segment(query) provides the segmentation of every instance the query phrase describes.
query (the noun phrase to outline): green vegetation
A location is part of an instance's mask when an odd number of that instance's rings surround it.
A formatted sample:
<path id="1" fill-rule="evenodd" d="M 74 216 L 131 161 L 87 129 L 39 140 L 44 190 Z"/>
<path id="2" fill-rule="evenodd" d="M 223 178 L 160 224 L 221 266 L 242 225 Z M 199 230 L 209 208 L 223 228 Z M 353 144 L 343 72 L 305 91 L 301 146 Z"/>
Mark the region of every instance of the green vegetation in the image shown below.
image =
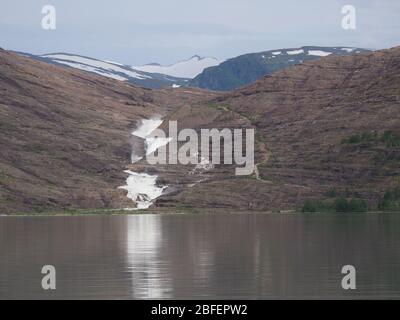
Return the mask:
<path id="1" fill-rule="evenodd" d="M 185 206 L 177 205 L 174 209 L 174 213 L 179 213 L 192 214 L 196 214 L 201 213 L 201 210 L 197 208 Z"/>
<path id="2" fill-rule="evenodd" d="M 326 212 L 348 213 L 355 212 L 366 212 L 368 208 L 367 204 L 364 200 L 357 198 L 353 198 L 349 200 L 343 197 L 339 197 L 332 200 L 328 200 L 324 201 L 318 200 L 313 200 L 309 199 L 305 201 L 301 211 L 305 213 Z"/>
<path id="3" fill-rule="evenodd" d="M 329 198 L 333 198 L 337 197 L 338 193 L 339 192 L 335 189 L 337 188 L 331 188 L 326 192 L 326 196 L 331 197 Z"/>
<path id="4" fill-rule="evenodd" d="M 392 131 L 385 131 L 382 137 L 382 139 L 385 143 L 387 147 L 399 147 L 400 145 L 400 136 L 395 135 Z"/>
<path id="5" fill-rule="evenodd" d="M 302 212 L 312 213 L 313 212 L 323 212 L 321 213 L 330 212 L 344 213 L 357 212 L 368 212 L 368 206 L 365 200 L 358 198 L 356 192 L 351 192 L 347 189 L 344 191 L 340 192 L 334 188 L 330 188 L 324 195 L 330 199 L 321 200 L 315 199 L 309 199 L 305 201 L 301 209 Z M 397 186 L 386 190 L 386 191 L 380 200 L 377 207 L 373 208 L 376 210 L 390 212 L 400 212 L 400 183 L 397 183 Z"/>
<path id="6" fill-rule="evenodd" d="M 0 171 L 0 185 L 3 184 L 5 184 L 9 182 L 9 177 L 2 171 Z"/>
<path id="7" fill-rule="evenodd" d="M 6 204 L 13 201 L 13 199 L 8 193 L 3 191 L 0 185 L 0 204 Z M 0 209 L 0 214 L 4 213 L 3 212 L 2 213 Z"/>
<path id="8" fill-rule="evenodd" d="M 332 204 L 319 200 L 311 199 L 307 199 L 304 204 L 301 210 L 304 213 L 326 212 L 334 212 L 334 210 Z"/>
<path id="9" fill-rule="evenodd" d="M 209 103 L 207 103 L 207 105 L 209 108 L 216 109 L 220 109 L 220 106 L 218 104 L 211 102 Z"/>
<path id="10" fill-rule="evenodd" d="M 390 189 L 386 191 L 383 197 L 380 201 L 378 206 L 379 210 L 386 211 L 400 211 L 400 186 L 397 186 L 397 187 Z"/>
<path id="11" fill-rule="evenodd" d="M 346 139 L 344 139 L 342 140 L 342 144 L 356 144 L 364 142 L 372 142 L 377 141 L 379 140 L 377 132 L 363 132 L 365 133 L 357 134 L 353 135 Z"/>
<path id="12" fill-rule="evenodd" d="M 395 147 L 399 147 L 400 145 L 400 136 L 396 135 L 396 134 L 389 130 L 384 132 L 380 137 L 377 132 L 364 132 L 360 134 L 355 134 L 346 139 L 343 139 L 341 143 L 344 144 L 351 144 L 368 143 L 372 142 L 376 143 L 381 142 L 385 143 L 386 147 L 388 148 Z"/>
<path id="13" fill-rule="evenodd" d="M 357 198 L 353 198 L 350 200 L 345 199 L 347 198 L 339 197 L 341 198 L 336 198 L 334 204 L 336 212 L 344 212 L 342 213 L 349 212 L 366 212 L 368 208 L 367 203 L 362 199 Z"/>
<path id="14" fill-rule="evenodd" d="M 359 198 L 356 192 L 353 192 L 348 188 L 342 191 L 338 190 L 334 187 L 332 187 L 325 192 L 325 196 L 330 199 L 320 200 L 315 199 L 311 200 L 306 200 L 302 208 L 302 212 L 335 212 L 339 213 L 362 212 L 368 212 L 368 206 L 365 200 Z"/>
<path id="15" fill-rule="evenodd" d="M 28 144 L 24 147 L 27 152 L 40 154 L 41 153 L 45 151 L 44 147 L 42 145 L 38 144 Z"/>

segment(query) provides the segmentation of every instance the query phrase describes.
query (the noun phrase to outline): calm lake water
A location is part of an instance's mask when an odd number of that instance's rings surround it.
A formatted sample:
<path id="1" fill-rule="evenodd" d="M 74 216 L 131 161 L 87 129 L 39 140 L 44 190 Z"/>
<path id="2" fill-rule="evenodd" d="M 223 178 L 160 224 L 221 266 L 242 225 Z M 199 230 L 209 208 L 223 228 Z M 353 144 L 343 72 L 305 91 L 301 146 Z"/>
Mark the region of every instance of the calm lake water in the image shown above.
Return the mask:
<path id="1" fill-rule="evenodd" d="M 339 298 L 400 298 L 400 214 L 338 214 L 314 215 L 290 214 L 245 214 L 162 215 L 43 217 L 0 217 L 0 299 L 26 298 L 105 299 L 144 299 L 151 298 L 200 299 Z M 342 265 L 355 265 L 357 272 L 357 290 L 349 292 L 341 289 Z M 41 289 L 42 265 L 54 265 L 57 271 L 57 290 L 49 292 Z"/>

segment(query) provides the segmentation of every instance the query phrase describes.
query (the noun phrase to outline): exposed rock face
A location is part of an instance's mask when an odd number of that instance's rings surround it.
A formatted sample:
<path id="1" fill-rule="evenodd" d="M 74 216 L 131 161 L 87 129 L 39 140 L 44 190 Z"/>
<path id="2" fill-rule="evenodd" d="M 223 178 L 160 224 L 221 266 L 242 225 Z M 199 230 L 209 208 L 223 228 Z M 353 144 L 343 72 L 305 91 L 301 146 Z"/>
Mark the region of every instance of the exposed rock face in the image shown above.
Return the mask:
<path id="1" fill-rule="evenodd" d="M 381 138 L 385 132 L 390 130 L 394 136 L 400 136 L 400 48 L 346 57 L 329 57 L 295 66 L 266 77 L 247 87 L 224 95 L 192 89 L 148 90 L 78 71 L 61 68 L 0 51 L 0 213 L 75 208 L 120 208 L 132 205 L 125 191 L 116 189 L 126 180 L 125 169 L 137 172 L 157 173 L 160 183 L 169 185 L 166 193 L 155 202 L 158 207 L 172 206 L 245 209 L 250 210 L 280 210 L 297 208 L 309 197 L 325 198 L 328 190 L 335 188 L 336 192 L 366 199 L 372 206 L 385 189 L 395 183 L 400 178 L 400 151 L 398 146 L 388 144 Z M 179 128 L 256 128 L 255 159 L 258 168 L 253 175 L 244 177 L 234 176 L 234 166 L 217 165 L 210 170 L 196 170 L 194 165 L 174 165 L 152 166 L 143 161 L 130 165 L 130 133 L 139 119 L 152 117 L 157 114 L 165 117 L 164 130 L 169 120 L 177 120 Z M 348 143 L 350 137 L 367 132 L 370 138 Z"/>

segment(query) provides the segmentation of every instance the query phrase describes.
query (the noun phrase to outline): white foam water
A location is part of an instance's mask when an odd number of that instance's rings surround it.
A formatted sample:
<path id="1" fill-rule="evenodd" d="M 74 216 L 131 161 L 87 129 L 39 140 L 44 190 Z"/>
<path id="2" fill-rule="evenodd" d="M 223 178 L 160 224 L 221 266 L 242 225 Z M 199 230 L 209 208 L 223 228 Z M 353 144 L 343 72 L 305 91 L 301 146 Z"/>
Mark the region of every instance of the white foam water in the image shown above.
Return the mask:
<path id="1" fill-rule="evenodd" d="M 151 119 L 141 119 L 139 126 L 130 134 L 145 140 L 144 142 L 146 149 L 146 154 L 149 154 L 155 151 L 160 147 L 168 143 L 170 141 L 158 141 L 159 138 L 148 138 L 149 135 L 162 124 L 163 120 L 158 117 Z M 138 155 L 132 149 L 131 158 L 131 163 L 135 163 L 143 159 L 143 157 Z"/>
<path id="2" fill-rule="evenodd" d="M 154 152 L 161 147 L 165 146 L 166 145 L 173 140 L 172 139 L 172 138 L 151 137 L 147 138 L 146 139 L 146 155 L 152 154 Z"/>
<path id="3" fill-rule="evenodd" d="M 154 175 L 150 175 L 145 173 L 137 173 L 126 169 L 125 173 L 130 174 L 126 181 L 126 185 L 118 188 L 128 191 L 127 197 L 131 199 L 135 202 L 137 206 L 135 209 L 146 209 L 150 207 L 155 199 L 162 195 L 163 191 L 168 186 L 157 186 L 156 182 L 158 177 Z"/>
<path id="4" fill-rule="evenodd" d="M 133 200 L 136 204 L 136 208 L 128 208 L 125 210 L 132 210 L 147 209 L 152 205 L 154 200 L 160 196 L 161 196 L 164 190 L 168 186 L 157 186 L 157 180 L 158 176 L 144 173 L 139 173 L 128 170 L 125 171 L 129 175 L 126 181 L 126 185 L 118 188 L 127 191 L 127 197 Z M 146 150 L 146 155 L 154 152 L 159 148 L 169 143 L 170 139 L 155 138 L 149 137 L 153 131 L 161 125 L 163 121 L 159 118 L 155 118 L 151 119 L 142 119 L 139 126 L 131 133 L 134 136 L 144 139 Z M 135 154 L 134 150 L 132 150 L 131 158 L 131 162 L 135 163 L 143 158 Z"/>
<path id="5" fill-rule="evenodd" d="M 131 134 L 134 136 L 136 136 L 144 139 L 148 136 L 156 129 L 162 124 L 163 120 L 158 118 L 153 118 L 155 119 L 143 119 L 142 118 L 141 123 Z"/>

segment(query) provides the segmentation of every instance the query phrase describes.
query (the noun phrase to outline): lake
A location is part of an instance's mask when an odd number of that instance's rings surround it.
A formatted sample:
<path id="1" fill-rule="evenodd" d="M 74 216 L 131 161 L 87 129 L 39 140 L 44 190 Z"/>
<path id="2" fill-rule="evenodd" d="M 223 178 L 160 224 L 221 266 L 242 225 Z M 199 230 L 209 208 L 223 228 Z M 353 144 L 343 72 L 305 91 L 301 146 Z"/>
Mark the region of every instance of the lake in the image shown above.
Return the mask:
<path id="1" fill-rule="evenodd" d="M 109 299 L 256 299 L 321 298 L 325 299 L 342 298 L 400 298 L 400 214 L 244 214 L 177 214 L 153 215 L 0 217 L 0 299 Z M 344 291 L 341 286 L 342 277 L 341 270 L 344 265 L 353 265 L 357 272 L 357 290 Z M 56 290 L 46 291 L 41 288 L 42 275 L 41 270 L 44 265 L 53 265 L 56 269 Z"/>

